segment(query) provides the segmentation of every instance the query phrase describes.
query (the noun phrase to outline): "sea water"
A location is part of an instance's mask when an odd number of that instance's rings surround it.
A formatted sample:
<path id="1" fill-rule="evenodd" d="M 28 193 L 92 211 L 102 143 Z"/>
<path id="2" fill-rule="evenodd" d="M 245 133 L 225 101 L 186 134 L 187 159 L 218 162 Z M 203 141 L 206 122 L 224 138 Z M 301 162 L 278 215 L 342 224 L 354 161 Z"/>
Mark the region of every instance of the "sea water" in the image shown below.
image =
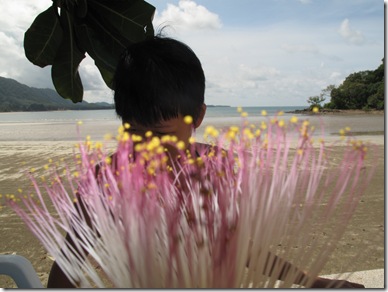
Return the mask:
<path id="1" fill-rule="evenodd" d="M 33 112 L 22 112 L 0 113 L 0 123 L 67 123 L 65 122 L 73 123 L 80 120 L 85 121 L 106 121 L 110 120 L 111 121 L 118 120 L 114 110 L 70 110 L 66 111 L 55 111 Z M 246 107 L 242 109 L 251 116 L 260 116 L 264 110 L 270 115 L 274 115 L 282 111 L 286 113 L 305 108 L 302 106 L 288 106 L 284 107 Z M 206 118 L 216 118 L 241 117 L 236 107 L 220 106 L 208 106 L 206 114 Z"/>
<path id="2" fill-rule="evenodd" d="M 0 113 L 0 141 L 67 141 L 79 140 L 83 136 L 90 135 L 92 139 L 101 140 L 108 133 L 115 134 L 121 122 L 113 110 L 84 110 L 82 111 L 62 111 L 26 112 Z M 366 114 L 356 115 L 312 115 L 296 114 L 292 112 L 305 108 L 302 106 L 285 106 L 283 107 L 244 107 L 243 110 L 248 113 L 248 118 L 250 122 L 257 124 L 269 117 L 277 115 L 279 112 L 283 112 L 282 118 L 286 120 L 294 115 L 302 119 L 309 119 L 317 128 L 324 129 L 325 135 L 329 135 L 338 134 L 339 129 L 349 126 L 353 131 L 360 132 L 380 132 L 384 131 L 384 115 L 379 116 Z M 236 107 L 212 106 L 208 106 L 204 120 L 201 126 L 197 131 L 197 135 L 201 135 L 207 125 L 212 125 L 218 128 L 224 128 L 232 125 L 237 126 L 241 125 L 241 115 Z M 77 123 L 82 120 L 82 125 L 77 130 Z M 264 111 L 268 112 L 266 117 L 261 114 Z M 317 133 L 322 134 L 321 129 Z"/>

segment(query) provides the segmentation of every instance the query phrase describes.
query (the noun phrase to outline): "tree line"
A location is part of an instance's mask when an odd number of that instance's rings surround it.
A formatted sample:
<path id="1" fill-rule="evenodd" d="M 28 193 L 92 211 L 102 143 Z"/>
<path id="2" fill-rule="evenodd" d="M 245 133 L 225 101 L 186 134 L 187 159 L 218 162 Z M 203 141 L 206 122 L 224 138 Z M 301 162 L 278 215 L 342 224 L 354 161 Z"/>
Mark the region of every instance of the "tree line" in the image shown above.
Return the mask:
<path id="1" fill-rule="evenodd" d="M 334 85 L 330 85 L 323 89 L 320 95 L 309 97 L 307 101 L 311 109 L 315 107 L 329 109 L 342 109 L 383 110 L 384 108 L 384 57 L 382 63 L 376 70 L 372 70 L 362 71 L 350 74 L 344 81 L 342 84 L 337 87 Z M 329 96 L 331 101 L 322 105 L 323 102 L 327 100 Z"/>

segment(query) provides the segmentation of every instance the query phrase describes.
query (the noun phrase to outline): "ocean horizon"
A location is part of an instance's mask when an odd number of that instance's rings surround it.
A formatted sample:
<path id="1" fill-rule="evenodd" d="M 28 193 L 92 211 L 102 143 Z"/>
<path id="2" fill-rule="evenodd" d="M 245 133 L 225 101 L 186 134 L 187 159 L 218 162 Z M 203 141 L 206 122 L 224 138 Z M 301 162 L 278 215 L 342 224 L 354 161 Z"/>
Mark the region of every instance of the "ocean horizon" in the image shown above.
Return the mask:
<path id="1" fill-rule="evenodd" d="M 28 112 L 4 112 L 0 113 L 0 124 L 9 123 L 71 123 L 79 121 L 104 121 L 102 120 L 111 121 L 119 120 L 114 109 L 104 109 L 102 110 L 74 110 L 52 111 Z M 261 107 L 242 107 L 243 111 L 247 112 L 249 116 L 257 117 L 262 115 L 262 111 L 265 110 L 269 116 L 274 115 L 281 111 L 288 115 L 287 112 L 290 112 L 306 108 L 306 106 L 263 106 Z M 208 106 L 205 118 L 217 118 L 240 117 L 240 113 L 237 111 L 238 107 L 230 106 Z"/>

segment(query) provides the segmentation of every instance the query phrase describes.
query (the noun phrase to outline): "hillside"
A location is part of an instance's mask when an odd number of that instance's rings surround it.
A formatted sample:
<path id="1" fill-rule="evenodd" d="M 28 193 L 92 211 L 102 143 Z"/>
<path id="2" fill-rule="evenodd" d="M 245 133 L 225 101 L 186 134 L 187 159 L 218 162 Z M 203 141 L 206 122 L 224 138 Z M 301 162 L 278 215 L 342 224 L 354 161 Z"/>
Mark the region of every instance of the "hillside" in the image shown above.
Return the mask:
<path id="1" fill-rule="evenodd" d="M 58 95 L 56 91 L 51 89 L 41 89 L 27 86 L 9 78 L 0 77 L 0 112 L 29 111 L 76 110 L 112 109 L 114 105 L 107 103 L 89 103 L 85 101 L 75 104 L 72 101 L 64 99 Z"/>

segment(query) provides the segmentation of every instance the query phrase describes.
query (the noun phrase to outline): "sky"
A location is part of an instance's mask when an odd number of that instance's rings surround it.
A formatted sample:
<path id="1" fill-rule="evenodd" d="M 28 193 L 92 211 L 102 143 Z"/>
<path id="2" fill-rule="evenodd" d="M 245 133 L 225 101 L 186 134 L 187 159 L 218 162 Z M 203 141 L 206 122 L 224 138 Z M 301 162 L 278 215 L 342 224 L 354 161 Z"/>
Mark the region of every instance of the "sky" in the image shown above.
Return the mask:
<path id="1" fill-rule="evenodd" d="M 384 2 L 380 0 L 147 0 L 157 8 L 153 23 L 156 30 L 166 26 L 164 33 L 185 43 L 191 47 L 201 61 L 206 77 L 205 103 L 212 105 L 249 106 L 307 106 L 307 99 L 311 96 L 319 95 L 328 85 L 340 85 L 349 74 L 360 71 L 377 69 L 384 55 Z M 24 34 L 38 14 L 51 6 L 52 0 L 0 0 L 0 76 L 14 79 L 31 87 L 44 88 L 53 88 L 50 73 L 51 67 L 41 68 L 34 65 L 27 60 L 24 54 L 23 42 Z M 106 102 L 113 103 L 113 93 L 104 83 L 91 58 L 87 57 L 80 64 L 80 73 L 84 88 L 84 100 L 91 102 Z"/>

